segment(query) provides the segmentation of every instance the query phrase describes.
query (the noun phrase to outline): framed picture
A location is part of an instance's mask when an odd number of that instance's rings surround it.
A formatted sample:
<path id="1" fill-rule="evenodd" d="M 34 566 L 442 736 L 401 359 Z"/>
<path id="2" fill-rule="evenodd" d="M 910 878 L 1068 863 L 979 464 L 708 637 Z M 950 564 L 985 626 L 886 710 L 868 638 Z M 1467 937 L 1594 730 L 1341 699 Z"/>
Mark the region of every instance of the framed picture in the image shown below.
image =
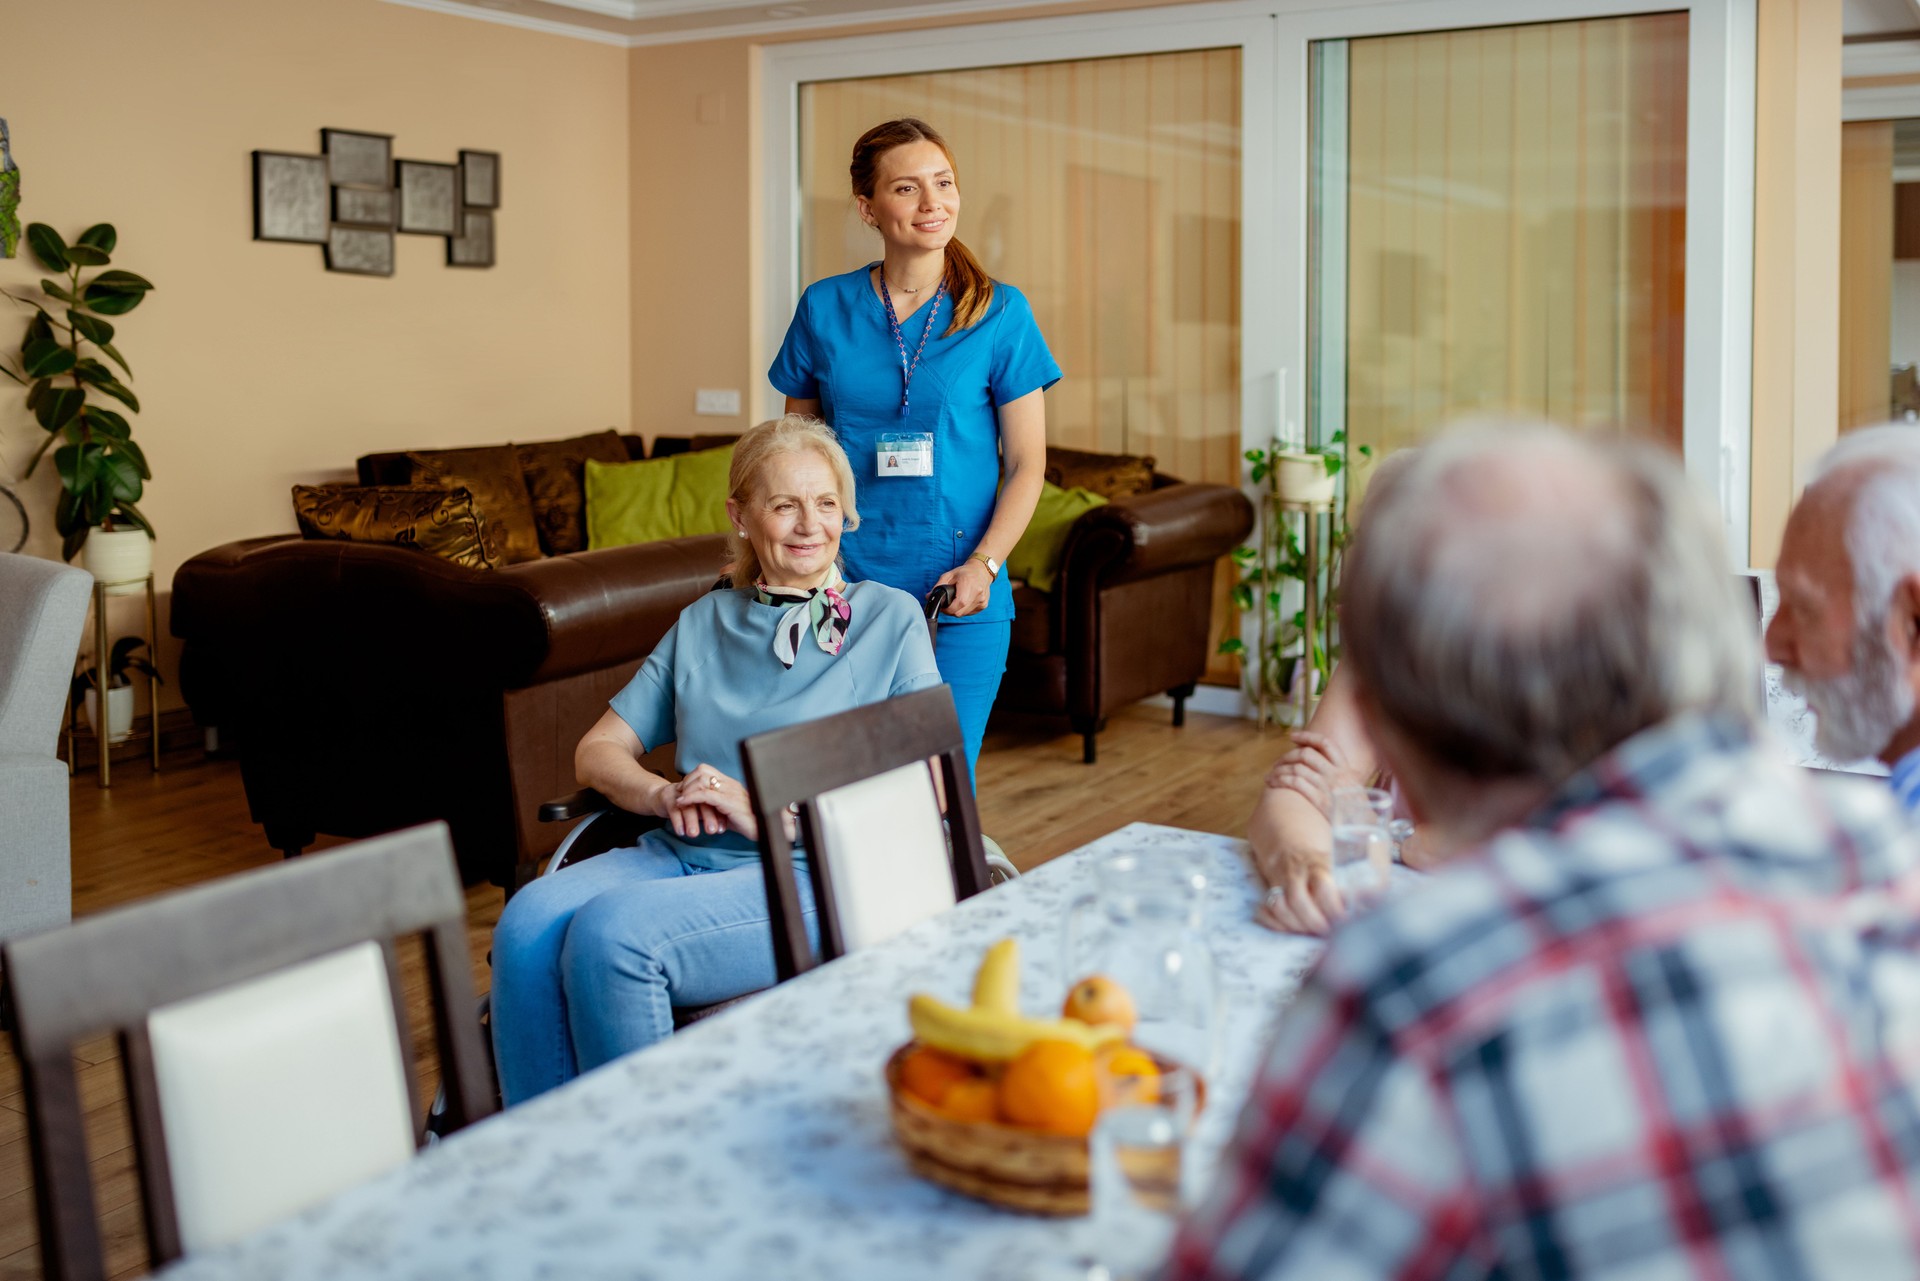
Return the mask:
<path id="1" fill-rule="evenodd" d="M 491 267 L 495 264 L 493 216 L 492 211 L 466 208 L 463 212 L 463 234 L 447 239 L 447 265 L 458 267 Z"/>
<path id="2" fill-rule="evenodd" d="M 329 190 L 327 157 L 293 154 L 257 150 L 252 153 L 254 188 L 254 240 L 326 244 L 329 236 Z"/>
<path id="3" fill-rule="evenodd" d="M 500 158 L 498 153 L 487 151 L 461 150 L 459 154 L 462 179 L 462 203 L 469 208 L 496 209 L 500 206 Z"/>
<path id="4" fill-rule="evenodd" d="M 391 185 L 391 135 L 323 128 L 321 132 L 324 150 L 329 162 L 331 183 L 336 186 L 373 190 L 387 190 Z"/>
<path id="5" fill-rule="evenodd" d="M 397 225 L 399 232 L 453 236 L 460 234 L 458 187 L 458 169 L 457 165 L 397 159 L 394 163 L 395 183 L 399 196 Z"/>
<path id="6" fill-rule="evenodd" d="M 332 218 L 334 223 L 362 227 L 391 229 L 394 225 L 397 201 L 395 193 L 390 187 L 375 191 L 335 186 L 332 193 Z"/>
<path id="7" fill-rule="evenodd" d="M 332 228 L 325 252 L 326 268 L 331 271 L 378 276 L 393 276 L 395 255 L 394 232 L 389 228 L 367 228 L 336 225 Z"/>

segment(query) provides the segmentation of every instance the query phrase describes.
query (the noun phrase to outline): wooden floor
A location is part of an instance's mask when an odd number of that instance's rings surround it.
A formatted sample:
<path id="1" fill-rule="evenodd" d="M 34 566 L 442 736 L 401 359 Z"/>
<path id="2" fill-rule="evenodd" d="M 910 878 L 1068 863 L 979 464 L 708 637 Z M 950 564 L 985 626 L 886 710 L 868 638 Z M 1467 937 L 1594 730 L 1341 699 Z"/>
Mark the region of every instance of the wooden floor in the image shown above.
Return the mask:
<path id="1" fill-rule="evenodd" d="M 1239 835 L 1264 772 L 1284 740 L 1238 720 L 1193 714 L 1184 729 L 1172 729 L 1166 710 L 1142 706 L 1118 715 L 1100 739 L 1100 762 L 1092 767 L 1081 764 L 1079 739 L 1040 722 L 994 725 L 979 765 L 979 806 L 983 827 L 1022 868 L 1030 868 L 1132 821 L 1149 821 Z M 248 816 L 237 765 L 185 756 L 168 760 L 157 776 L 142 765 L 115 766 L 112 790 L 101 791 L 90 774 L 74 779 L 72 790 L 74 913 L 81 915 L 279 861 Z M 105 1039 L 81 1048 L 80 1081 L 111 1275 L 142 1276 L 147 1263 L 117 1049 Z M 33 1195 L 18 1066 L 9 1046 L 0 1046 L 0 1281 L 40 1276 Z M 477 989 L 487 990 L 486 949 L 503 902 L 499 889 L 478 887 L 468 891 L 469 939 Z M 424 970 L 415 947 L 402 949 L 410 1016 L 416 1029 L 427 1029 Z M 426 1037 L 420 1071 L 432 1095 L 431 1037 Z"/>

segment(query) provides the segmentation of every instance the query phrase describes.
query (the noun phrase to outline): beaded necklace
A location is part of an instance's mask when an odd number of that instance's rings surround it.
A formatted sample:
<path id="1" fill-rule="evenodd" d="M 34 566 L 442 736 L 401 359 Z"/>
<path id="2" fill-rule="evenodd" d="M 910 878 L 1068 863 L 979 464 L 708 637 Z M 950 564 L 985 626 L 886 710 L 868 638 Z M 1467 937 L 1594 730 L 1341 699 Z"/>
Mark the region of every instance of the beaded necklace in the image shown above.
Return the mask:
<path id="1" fill-rule="evenodd" d="M 927 320 L 917 349 L 909 363 L 902 329 L 882 269 L 879 274 L 886 314 L 899 352 L 903 375 L 903 386 L 901 412 L 903 418 L 908 416 L 911 379 L 921 359 L 928 338 L 936 320 L 940 303 L 947 293 L 947 285 L 944 277 L 929 304 Z"/>

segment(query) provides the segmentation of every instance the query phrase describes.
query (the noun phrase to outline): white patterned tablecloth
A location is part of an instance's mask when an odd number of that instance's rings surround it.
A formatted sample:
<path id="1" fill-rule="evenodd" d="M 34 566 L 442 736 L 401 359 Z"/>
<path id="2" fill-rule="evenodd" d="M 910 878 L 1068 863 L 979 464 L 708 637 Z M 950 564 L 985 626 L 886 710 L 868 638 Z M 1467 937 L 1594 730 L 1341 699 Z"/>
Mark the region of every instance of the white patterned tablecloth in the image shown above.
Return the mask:
<path id="1" fill-rule="evenodd" d="M 1209 1161 L 1224 1142 L 1276 1017 L 1318 955 L 1319 941 L 1273 934 L 1250 920 L 1258 889 L 1241 840 L 1135 823 L 926 922 L 887 943 L 842 959 L 458 1135 L 393 1172 L 240 1244 L 186 1259 L 165 1274 L 176 1281 L 369 1278 L 414 1281 L 784 1278 L 1045 1278 L 1090 1248 L 1086 1219 L 1049 1220 L 1010 1213 L 949 1193 L 912 1175 L 892 1136 L 881 1066 L 892 1048 L 907 1039 L 906 997 L 921 989 L 964 1002 L 978 958 L 992 941 L 1009 933 L 1023 940 L 1025 1005 L 1036 1013 L 1057 1001 L 1067 982 L 1059 957 L 1069 904 L 1092 889 L 1093 858 L 1120 849 L 1187 851 L 1204 861 L 1209 877 L 1207 930 L 1219 970 L 1224 1019 L 1211 1101 L 1195 1139 L 1196 1156 Z"/>

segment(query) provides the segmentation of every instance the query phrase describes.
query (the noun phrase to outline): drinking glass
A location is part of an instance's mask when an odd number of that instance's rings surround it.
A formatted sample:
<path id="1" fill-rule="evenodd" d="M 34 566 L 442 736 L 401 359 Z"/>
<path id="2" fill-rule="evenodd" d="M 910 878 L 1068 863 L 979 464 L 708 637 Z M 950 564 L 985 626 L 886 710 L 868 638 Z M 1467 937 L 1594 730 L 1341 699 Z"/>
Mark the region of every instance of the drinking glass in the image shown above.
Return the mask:
<path id="1" fill-rule="evenodd" d="M 1193 1172 L 1187 1159 L 1187 1142 L 1194 1116 L 1196 1089 L 1192 1073 L 1175 1067 L 1162 1072 L 1156 1091 L 1144 1099 L 1103 1109 L 1089 1139 L 1089 1182 L 1096 1262 L 1089 1272 L 1090 1281 L 1131 1281 L 1149 1276 L 1168 1253 L 1181 1210 L 1192 1203 Z"/>
<path id="2" fill-rule="evenodd" d="M 1112 853 L 1094 864 L 1095 892 L 1077 899 L 1067 914 L 1063 956 L 1066 984 L 1097 974 L 1113 978 L 1131 993 L 1139 1017 L 1132 1038 L 1141 1048 L 1212 1074 L 1218 995 L 1213 956 L 1204 936 L 1206 873 L 1194 859 L 1169 850 Z"/>
<path id="3" fill-rule="evenodd" d="M 1332 799 L 1332 854 L 1336 879 L 1344 896 L 1361 911 L 1376 904 L 1388 889 L 1394 842 L 1390 829 L 1394 802 L 1384 789 L 1348 786 L 1335 789 Z"/>

